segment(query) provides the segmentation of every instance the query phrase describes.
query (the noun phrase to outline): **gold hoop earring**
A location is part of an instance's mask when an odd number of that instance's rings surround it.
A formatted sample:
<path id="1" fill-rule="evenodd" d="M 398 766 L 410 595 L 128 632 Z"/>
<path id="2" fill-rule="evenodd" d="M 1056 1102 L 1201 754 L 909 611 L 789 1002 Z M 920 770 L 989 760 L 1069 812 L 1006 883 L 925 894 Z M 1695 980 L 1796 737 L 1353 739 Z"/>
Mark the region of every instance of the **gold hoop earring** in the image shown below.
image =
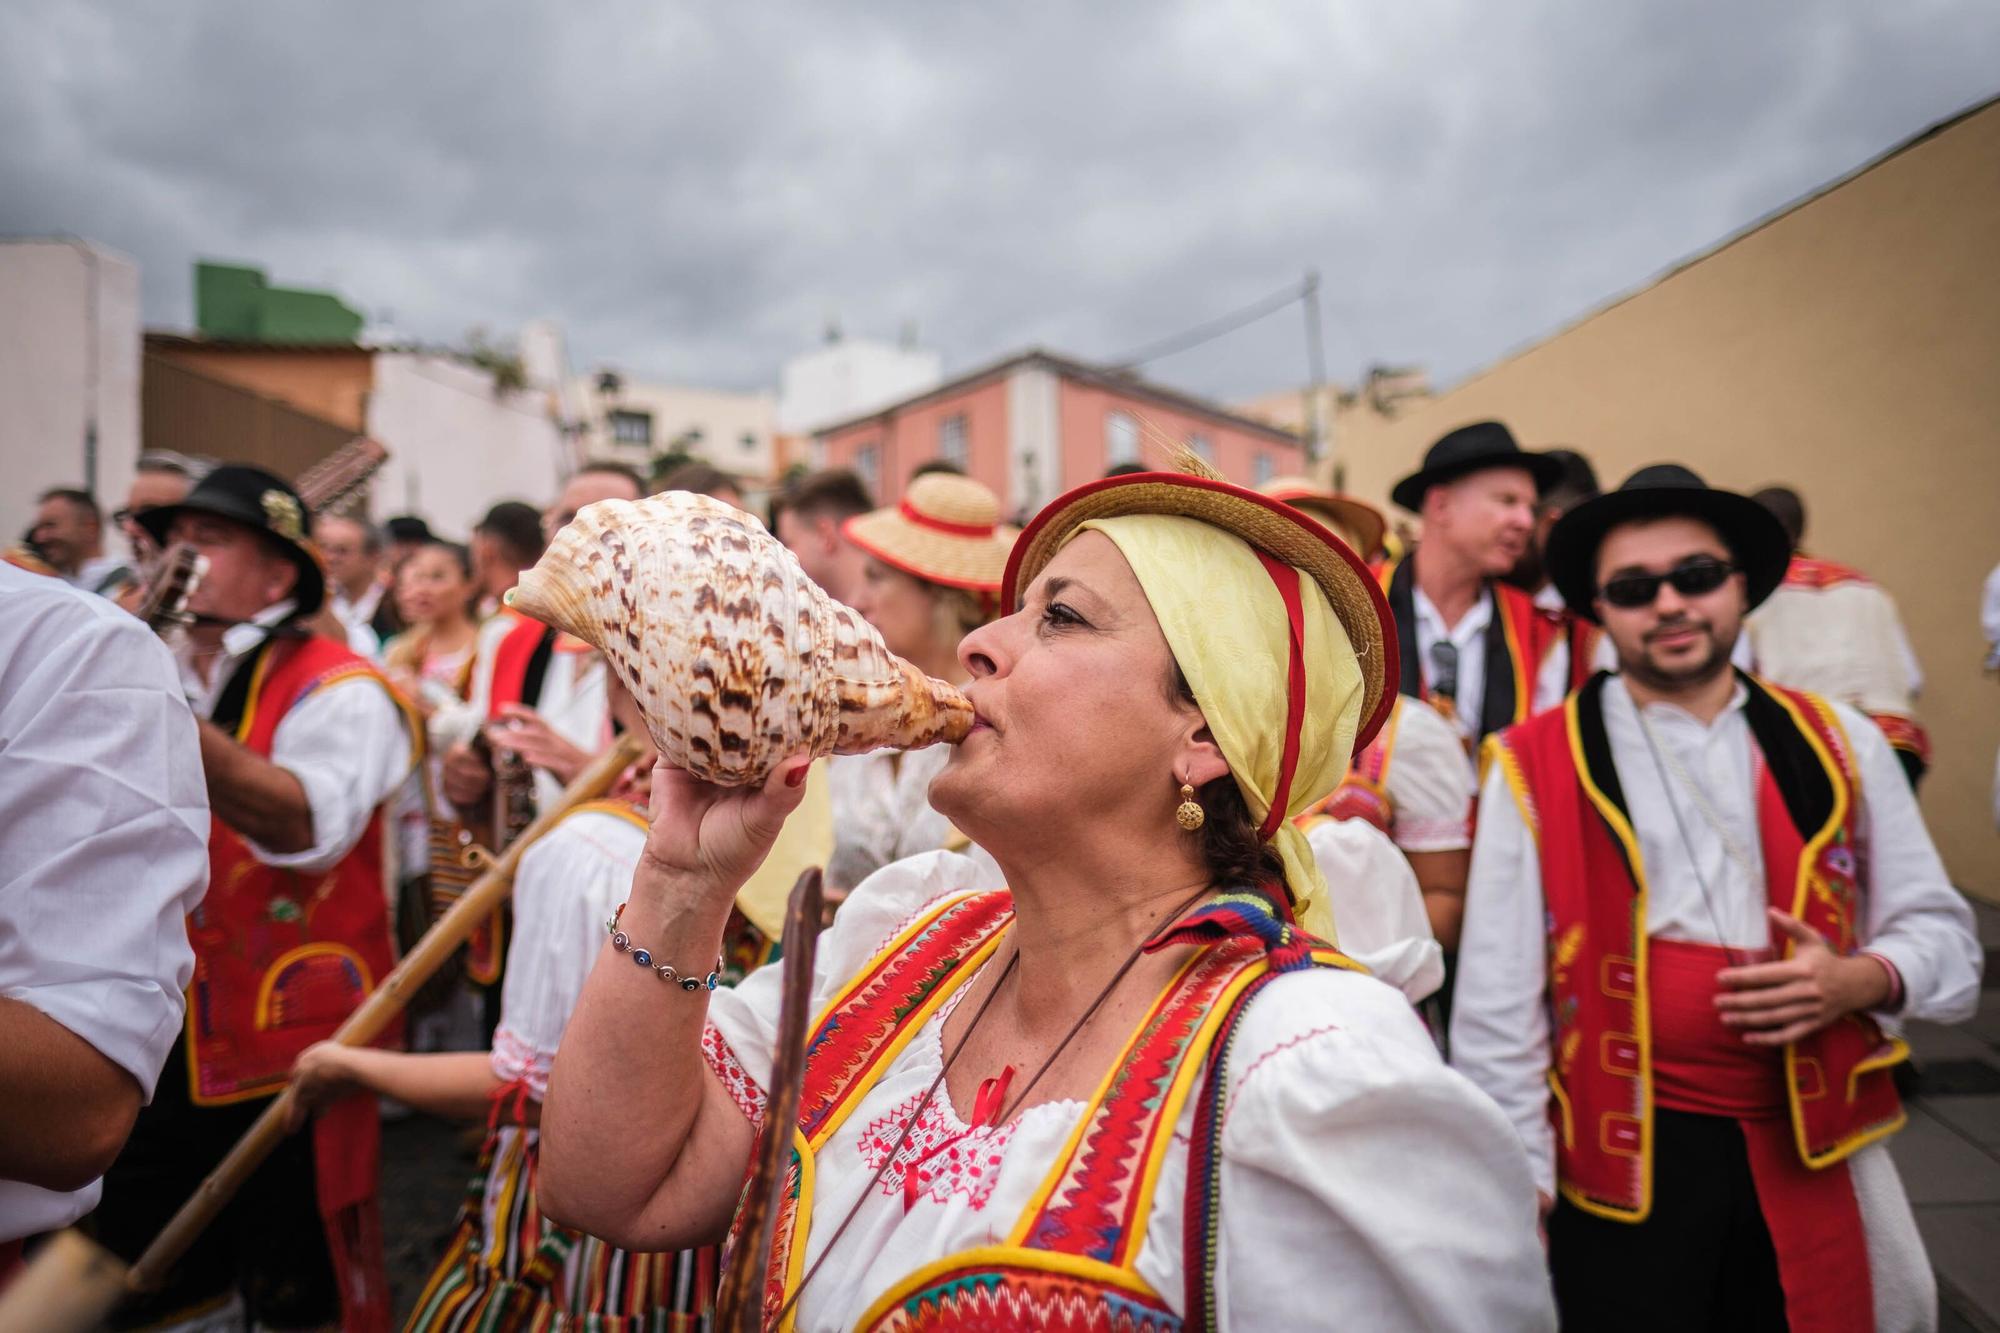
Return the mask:
<path id="1" fill-rule="evenodd" d="M 1200 829 L 1205 822 L 1205 812 L 1202 806 L 1194 800 L 1194 789 L 1184 782 L 1181 787 L 1181 802 L 1176 812 L 1177 823 L 1185 831 L 1192 832 Z"/>

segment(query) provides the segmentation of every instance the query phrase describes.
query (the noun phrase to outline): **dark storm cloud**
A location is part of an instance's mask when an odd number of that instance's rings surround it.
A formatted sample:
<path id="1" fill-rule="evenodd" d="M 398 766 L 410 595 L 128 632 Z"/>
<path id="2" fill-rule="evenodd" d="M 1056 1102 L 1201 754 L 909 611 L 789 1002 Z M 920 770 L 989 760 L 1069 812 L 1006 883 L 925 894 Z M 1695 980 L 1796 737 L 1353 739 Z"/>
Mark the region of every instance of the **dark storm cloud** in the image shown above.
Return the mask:
<path id="1" fill-rule="evenodd" d="M 1244 303 L 1316 266 L 1324 273 L 1330 363 L 1338 376 L 1376 359 L 1421 361 L 1448 378 L 1488 361 L 1993 89 L 2000 9 L 1981 3 L 1834 8 L 1801 0 L 1759 5 L 1214 4 L 751 6 L 412 4 L 100 4 L 37 0 L 10 12 L 0 71 L 0 233 L 82 233 L 140 259 L 149 322 L 187 325 L 193 257 L 263 263 L 277 282 L 326 284 L 408 332 L 435 340 L 551 315 L 567 326 L 573 360 L 688 381 L 758 385 L 829 319 L 887 335 L 909 319 L 959 367 L 1032 342 L 1108 357 Z M 1161 377 L 1214 393 L 1248 393 L 1297 381 L 1305 370 L 1298 319 L 1289 314 L 1152 367 Z"/>

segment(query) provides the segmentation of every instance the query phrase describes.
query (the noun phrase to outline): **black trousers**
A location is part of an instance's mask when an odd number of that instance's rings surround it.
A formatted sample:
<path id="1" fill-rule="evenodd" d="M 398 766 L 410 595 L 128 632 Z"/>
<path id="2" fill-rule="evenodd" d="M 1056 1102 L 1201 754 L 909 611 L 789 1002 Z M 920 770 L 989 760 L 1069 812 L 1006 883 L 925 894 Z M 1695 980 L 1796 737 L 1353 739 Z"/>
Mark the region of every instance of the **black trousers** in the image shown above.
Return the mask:
<path id="1" fill-rule="evenodd" d="M 1550 1263 L 1562 1329 L 1576 1333 L 1616 1330 L 1620 1333 L 1761 1333 L 1788 1328 L 1775 1253 L 1757 1198 L 1741 1131 L 1734 1120 L 1655 1108 L 1653 1205 L 1647 1221 L 1631 1224 L 1599 1218 L 1559 1199 L 1548 1225 Z"/>
<path id="2" fill-rule="evenodd" d="M 113 1328 L 139 1328 L 227 1298 L 232 1291 L 241 1291 L 250 1318 L 272 1328 L 315 1328 L 339 1321 L 338 1289 L 317 1204 L 311 1131 L 305 1130 L 284 1140 L 171 1271 L 160 1291 L 126 1301 L 113 1319 Z M 135 1261 L 269 1103 L 269 1097 L 207 1109 L 190 1100 L 184 1035 L 175 1045 L 158 1082 L 153 1102 L 142 1110 L 126 1146 L 105 1177 L 102 1201 L 83 1225 L 98 1241 L 127 1262 Z"/>

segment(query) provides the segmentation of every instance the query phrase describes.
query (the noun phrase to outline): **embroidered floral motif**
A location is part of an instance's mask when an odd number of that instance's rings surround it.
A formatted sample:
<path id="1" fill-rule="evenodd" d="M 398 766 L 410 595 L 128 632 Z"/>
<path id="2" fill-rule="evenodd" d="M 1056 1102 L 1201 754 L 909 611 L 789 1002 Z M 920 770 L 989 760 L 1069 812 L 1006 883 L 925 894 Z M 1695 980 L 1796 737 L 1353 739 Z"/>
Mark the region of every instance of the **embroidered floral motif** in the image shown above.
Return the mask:
<path id="1" fill-rule="evenodd" d="M 702 1048 L 705 1059 L 737 1107 L 753 1127 L 761 1127 L 767 1097 L 765 1091 L 757 1081 L 740 1063 L 726 1039 L 715 1025 L 709 1024 L 703 1029 Z"/>
<path id="2" fill-rule="evenodd" d="M 966 1197 L 975 1211 L 984 1207 L 992 1192 L 1017 1121 L 994 1127 L 968 1128 L 950 1107 L 942 1088 L 925 1107 L 890 1169 L 883 1173 L 877 1189 L 886 1197 L 902 1198 L 906 1192 L 905 1173 L 914 1163 L 918 1196 L 942 1203 L 954 1195 Z M 864 1128 L 859 1140 L 859 1153 L 870 1172 L 879 1169 L 923 1096 L 916 1092 Z"/>
<path id="3" fill-rule="evenodd" d="M 530 1096 L 538 1101 L 545 1100 L 553 1055 L 539 1051 L 503 1025 L 494 1034 L 490 1063 L 495 1075 L 508 1084 L 521 1080 L 527 1086 Z"/>

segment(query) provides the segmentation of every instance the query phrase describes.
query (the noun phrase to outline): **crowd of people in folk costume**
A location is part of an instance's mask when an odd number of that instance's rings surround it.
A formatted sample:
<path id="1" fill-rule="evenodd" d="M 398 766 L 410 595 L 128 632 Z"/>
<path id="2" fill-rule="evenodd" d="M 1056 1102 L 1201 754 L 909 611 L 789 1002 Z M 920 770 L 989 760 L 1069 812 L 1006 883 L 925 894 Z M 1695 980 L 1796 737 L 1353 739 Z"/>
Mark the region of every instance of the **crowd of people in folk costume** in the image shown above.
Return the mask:
<path id="1" fill-rule="evenodd" d="M 588 646 L 511 610 L 502 597 L 584 505 L 681 489 L 743 504 L 738 481 L 698 463 L 649 479 L 609 462 L 581 467 L 545 506 L 498 502 L 460 545 L 423 522 L 313 513 L 290 482 L 253 467 L 148 454 L 114 523 L 130 556 L 114 560 L 94 497 L 55 489 L 0 574 L 0 1280 L 72 1222 L 130 1261 L 287 1086 L 294 1130 L 155 1290 L 120 1307 L 116 1327 L 385 1329 L 392 1319 L 379 1206 L 382 1108 L 409 1108 L 483 1128 L 477 1164 L 439 1265 L 406 1315 L 409 1329 L 699 1329 L 712 1317 L 720 1254 L 767 1104 L 781 994 L 773 958 L 792 870 L 823 864 L 834 913 L 819 953 L 791 1191 L 764 1292 L 771 1325 L 854 1327 L 1933 1329 L 1933 1278 L 1885 1141 L 1903 1124 L 1904 1022 L 1964 1020 L 1976 1007 L 1983 953 L 1913 799 L 1930 751 L 1915 705 L 1922 678 L 1889 594 L 1858 571 L 1807 553 L 1804 502 L 1782 487 L 1747 498 L 1661 463 L 1604 492 L 1581 453 L 1527 451 L 1496 421 L 1452 430 L 1392 492 L 1411 524 L 1301 477 L 1249 490 L 1188 470 L 1118 469 L 1009 527 L 995 493 L 946 463 L 922 468 L 888 508 L 841 470 L 798 477 L 760 515 L 810 576 L 924 673 L 966 687 L 980 720 L 963 744 L 788 763 L 765 788 L 723 793 L 641 758 L 606 795 L 574 806 L 520 858 L 511 901 L 376 1045 L 325 1040 L 471 877 L 467 847 L 501 847 L 620 734 L 646 734 L 635 699 Z M 162 636 L 132 615 L 174 543 L 206 557 L 181 624 Z"/>

